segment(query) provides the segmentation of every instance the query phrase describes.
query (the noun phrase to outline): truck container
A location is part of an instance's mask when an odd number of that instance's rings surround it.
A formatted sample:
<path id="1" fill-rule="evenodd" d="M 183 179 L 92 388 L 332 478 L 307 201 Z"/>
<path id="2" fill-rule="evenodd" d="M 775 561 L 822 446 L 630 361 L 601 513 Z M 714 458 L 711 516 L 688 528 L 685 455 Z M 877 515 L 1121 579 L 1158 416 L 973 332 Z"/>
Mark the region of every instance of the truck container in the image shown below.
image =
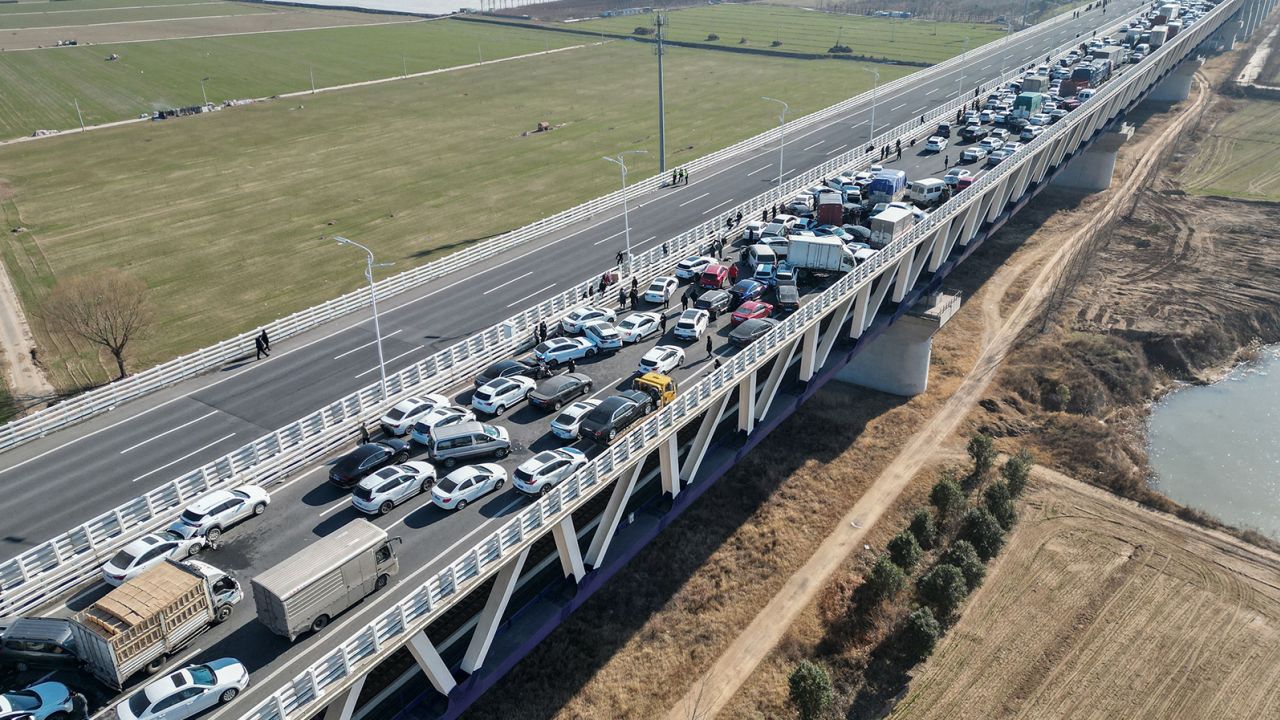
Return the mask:
<path id="1" fill-rule="evenodd" d="M 1168 38 L 1168 25 L 1159 25 L 1152 28 L 1150 32 L 1150 36 L 1148 42 L 1152 49 L 1160 47 Z"/>
<path id="2" fill-rule="evenodd" d="M 803 236 L 792 236 L 790 243 L 789 255 L 787 262 L 794 269 L 820 273 L 851 271 L 855 265 L 852 251 L 847 248 L 839 238 L 832 236 L 813 237 Z"/>
<path id="3" fill-rule="evenodd" d="M 1069 79 L 1074 85 L 1077 90 L 1090 87 L 1094 84 L 1096 70 L 1092 65 L 1086 64 L 1081 64 L 1074 69 Z"/>
<path id="4" fill-rule="evenodd" d="M 127 679 L 140 670 L 159 672 L 168 657 L 209 627 L 228 618 L 233 607 L 243 596 L 239 584 L 220 570 L 203 562 L 167 560 L 119 586 L 78 614 L 70 622 L 77 655 L 91 674 L 112 687 L 121 688 Z"/>
<path id="5" fill-rule="evenodd" d="M 906 176 L 905 171 L 892 169 L 884 169 L 876 173 L 868 187 L 870 203 L 891 202 L 898 200 L 905 190 Z"/>
<path id="6" fill-rule="evenodd" d="M 1182 29 L 1182 21 L 1170 21 L 1166 26 L 1168 30 L 1166 37 L 1166 41 L 1173 39 Z"/>
<path id="7" fill-rule="evenodd" d="M 1108 60 L 1114 65 L 1120 65 L 1120 58 L 1125 54 L 1125 49 L 1119 46 L 1109 46 L 1094 51 L 1095 62 L 1103 60 Z"/>
<path id="8" fill-rule="evenodd" d="M 398 560 L 385 531 L 364 519 L 357 519 L 344 525 L 342 529 L 312 543 L 305 549 L 251 580 L 258 620 L 274 633 L 293 640 L 307 630 L 317 631 L 328 625 L 332 619 L 376 590 L 385 587 L 398 570 Z"/>
<path id="9" fill-rule="evenodd" d="M 1021 89 L 1025 92 L 1031 92 L 1042 93 L 1048 90 L 1050 84 L 1050 80 L 1047 76 L 1032 75 L 1024 78 Z"/>
<path id="10" fill-rule="evenodd" d="M 1177 3 L 1168 3 L 1160 5 L 1159 14 L 1165 16 L 1169 20 L 1175 20 L 1179 17 L 1180 9 L 1180 5 Z"/>
<path id="11" fill-rule="evenodd" d="M 844 214 L 844 199 L 840 193 L 832 192 L 819 195 L 817 200 L 816 219 L 819 224 L 840 226 L 843 222 Z"/>
<path id="12" fill-rule="evenodd" d="M 1075 96 L 1080 87 L 1074 80 L 1069 79 L 1061 81 L 1059 88 L 1058 96 L 1062 98 L 1070 98 Z"/>
<path id="13" fill-rule="evenodd" d="M 871 237 L 870 244 L 875 248 L 883 248 L 898 238 L 906 235 L 915 225 L 915 215 L 909 209 L 898 207 L 889 207 L 871 219 Z"/>
<path id="14" fill-rule="evenodd" d="M 1040 112 L 1043 104 L 1043 94 L 1036 92 L 1022 92 L 1015 99 L 1012 114 L 1014 118 L 1027 118 Z"/>

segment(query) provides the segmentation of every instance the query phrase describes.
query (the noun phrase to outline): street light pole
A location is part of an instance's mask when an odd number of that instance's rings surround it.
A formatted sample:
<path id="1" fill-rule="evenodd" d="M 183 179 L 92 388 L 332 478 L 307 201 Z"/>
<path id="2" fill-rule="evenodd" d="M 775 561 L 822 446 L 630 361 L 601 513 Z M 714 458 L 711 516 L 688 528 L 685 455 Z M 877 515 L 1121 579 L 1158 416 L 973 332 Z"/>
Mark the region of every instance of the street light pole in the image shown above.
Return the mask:
<path id="1" fill-rule="evenodd" d="M 665 149 L 665 100 L 663 58 L 665 53 L 664 44 L 664 28 L 666 24 L 666 18 L 660 12 L 656 17 L 656 45 L 658 80 L 658 101 L 659 123 L 658 129 L 659 139 L 659 174 L 665 174 L 667 169 Z"/>
<path id="2" fill-rule="evenodd" d="M 869 140 L 868 145 L 874 145 L 875 115 L 877 100 L 878 83 L 880 79 L 880 74 L 878 70 L 867 68 L 861 68 L 865 71 L 872 73 L 874 77 L 873 94 L 871 110 L 871 123 L 868 135 Z"/>
<path id="3" fill-rule="evenodd" d="M 389 395 L 386 377 L 386 373 L 376 296 L 376 289 L 373 278 L 373 271 L 375 267 L 389 267 L 394 263 L 376 263 L 372 251 L 365 246 L 341 236 L 333 237 L 339 244 L 353 246 L 365 251 L 367 255 L 367 262 L 365 275 L 370 287 L 372 311 L 375 330 L 375 334 L 379 363 L 379 367 L 383 400 L 386 401 Z"/>
<path id="4" fill-rule="evenodd" d="M 763 100 L 779 103 L 783 108 L 779 116 L 780 141 L 779 150 L 779 164 L 778 185 L 780 191 L 781 189 L 784 171 L 785 126 L 785 118 L 786 114 L 789 110 L 789 105 L 784 101 L 768 97 L 762 97 Z"/>
<path id="5" fill-rule="evenodd" d="M 625 161 L 625 156 L 629 154 L 647 154 L 646 150 L 628 150 L 613 156 L 604 156 L 603 159 L 619 166 L 621 175 L 622 196 L 624 208 L 624 230 L 626 253 L 626 267 L 630 269 L 632 260 L 629 220 L 629 206 L 626 191 L 626 180 L 628 170 Z"/>
<path id="6" fill-rule="evenodd" d="M 961 64 L 959 70 L 958 99 L 962 99 L 964 95 L 964 71 L 965 61 L 967 57 L 967 51 L 970 40 L 969 36 L 965 36 L 964 41 L 964 49 L 962 53 Z"/>
<path id="7" fill-rule="evenodd" d="M 209 77 L 203 77 L 200 82 L 203 100 L 206 107 L 208 104 L 207 96 L 205 88 L 205 82 L 209 80 Z"/>

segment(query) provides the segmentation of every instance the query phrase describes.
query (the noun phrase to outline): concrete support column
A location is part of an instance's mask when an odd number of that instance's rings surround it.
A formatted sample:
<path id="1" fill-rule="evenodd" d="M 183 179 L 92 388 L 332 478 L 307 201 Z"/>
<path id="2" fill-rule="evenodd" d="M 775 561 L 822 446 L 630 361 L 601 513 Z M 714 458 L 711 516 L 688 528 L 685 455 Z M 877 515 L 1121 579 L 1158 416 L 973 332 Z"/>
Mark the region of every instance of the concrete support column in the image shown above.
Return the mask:
<path id="1" fill-rule="evenodd" d="M 659 446 L 661 481 L 663 492 L 673 499 L 679 494 L 680 488 L 678 447 L 677 433 L 672 433 L 664 443 Z"/>
<path id="2" fill-rule="evenodd" d="M 367 675 L 359 677 L 354 683 L 345 690 L 341 696 L 330 702 L 324 713 L 323 720 L 351 720 L 356 708 L 356 703 L 365 681 Z"/>
<path id="3" fill-rule="evenodd" d="M 715 406 L 708 410 L 701 421 L 697 434 L 684 463 L 680 469 L 681 482 L 688 483 L 692 481 L 697 472 L 709 446 L 716 427 L 719 423 L 729 402 L 731 392 L 726 392 Z"/>
<path id="4" fill-rule="evenodd" d="M 625 472 L 616 482 L 607 506 L 593 536 L 585 562 L 593 568 L 600 566 L 622 517 L 631 494 L 643 469 L 645 459 L 638 460 L 630 472 Z"/>
<path id="5" fill-rule="evenodd" d="M 447 695 L 456 685 L 456 681 L 436 649 L 424 632 L 418 632 L 410 640 L 407 646 L 411 654 L 434 688 L 443 695 Z"/>
<path id="6" fill-rule="evenodd" d="M 776 395 L 786 371 L 800 342 L 799 340 L 792 340 L 786 349 L 779 353 L 771 369 L 769 374 L 760 390 L 757 400 L 756 418 L 758 422 L 764 419 Z"/>
<path id="7" fill-rule="evenodd" d="M 473 673 L 482 666 L 515 587 L 516 583 L 529 552 L 527 548 L 517 556 L 507 561 L 499 571 L 485 606 L 480 615 L 470 643 L 461 664 L 461 669 L 469 674 Z"/>
<path id="8" fill-rule="evenodd" d="M 1203 59 L 1196 57 L 1189 57 L 1172 70 L 1152 91 L 1148 97 L 1149 99 L 1161 102 L 1181 102 L 1189 97 L 1191 85 L 1195 74 L 1203 63 Z"/>
<path id="9" fill-rule="evenodd" d="M 1116 154 L 1121 145 L 1133 135 L 1134 128 L 1126 124 L 1114 131 L 1105 133 L 1096 139 L 1088 149 L 1071 159 L 1065 167 L 1052 179 L 1052 184 L 1059 186 L 1080 189 L 1095 192 L 1107 189 L 1110 185 L 1114 170 Z"/>
<path id="10" fill-rule="evenodd" d="M 575 582 L 580 582 L 585 574 L 585 569 L 572 516 L 567 516 L 553 527 L 553 535 L 556 545 L 564 576 L 573 578 Z"/>
<path id="11" fill-rule="evenodd" d="M 756 373 L 752 372 L 745 376 L 739 383 L 738 408 L 738 430 L 749 435 L 754 429 L 756 420 L 755 416 L 756 404 Z"/>
<path id="12" fill-rule="evenodd" d="M 818 357 L 819 324 L 815 324 L 806 330 L 802 337 L 801 360 L 799 379 L 803 382 L 810 382 L 820 365 Z"/>
<path id="13" fill-rule="evenodd" d="M 959 295 L 938 293 L 921 300 L 906 314 L 898 318 L 876 341 L 856 355 L 835 377 L 841 381 L 900 396 L 912 396 L 922 393 L 927 389 L 932 337 L 953 314 L 959 305 Z"/>
<path id="14" fill-rule="evenodd" d="M 1237 19 L 1231 19 L 1224 23 L 1215 33 L 1213 37 L 1217 45 L 1219 52 L 1229 52 L 1234 49 L 1235 43 L 1242 30 L 1241 22 Z"/>

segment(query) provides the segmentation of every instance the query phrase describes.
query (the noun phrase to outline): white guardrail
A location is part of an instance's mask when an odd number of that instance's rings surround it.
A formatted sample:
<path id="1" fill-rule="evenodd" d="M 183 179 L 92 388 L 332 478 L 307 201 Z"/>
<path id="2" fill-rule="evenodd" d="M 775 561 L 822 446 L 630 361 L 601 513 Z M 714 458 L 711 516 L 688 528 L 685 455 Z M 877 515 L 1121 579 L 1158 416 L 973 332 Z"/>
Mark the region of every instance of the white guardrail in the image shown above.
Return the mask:
<path id="1" fill-rule="evenodd" d="M 671 433 L 716 407 L 715 403 L 770 360 L 847 299 L 921 245 L 927 237 L 952 223 L 985 193 L 996 191 L 1000 183 L 1032 162 L 1041 161 L 1038 153 L 1083 124 L 1096 121 L 1095 114 L 1122 111 L 1111 102 L 1150 75 L 1139 71 L 1107 84 L 1079 113 L 1073 112 L 961 193 L 911 231 L 910 235 L 895 241 L 787 318 L 768 334 L 727 359 L 723 367 L 691 387 L 579 471 L 473 545 L 366 626 L 350 632 L 334 649 L 286 682 L 270 696 L 241 717 L 245 720 L 294 720 L 324 709 L 315 702 L 342 690 L 415 634 L 423 630 L 455 600 L 477 587 L 509 559 L 517 555 L 622 474 L 657 450 Z M 1167 58 L 1177 49 L 1191 49 L 1211 33 L 1210 21 L 1225 16 L 1212 14 L 1201 19 L 1203 26 L 1191 29 L 1162 48 L 1149 61 L 1153 66 L 1161 55 Z M 834 161 L 785 184 L 784 195 L 796 192 L 837 167 Z M 1222 13 L 1244 0 L 1227 0 L 1217 10 Z"/>
<path id="2" fill-rule="evenodd" d="M 256 329 L 78 395 L 0 426 L 0 452 L 109 410 L 122 403 L 202 373 L 252 352 Z M 395 295 L 470 266 L 488 258 L 619 205 L 623 196 L 618 190 L 452 254 L 444 258 L 384 279 L 376 284 L 379 299 Z M 273 342 L 293 337 L 368 305 L 369 289 L 362 288 L 264 325 Z M 695 173 L 730 156 L 773 142 L 777 132 L 775 128 L 680 166 Z M 871 100 L 873 93 L 869 91 L 785 124 L 788 134 Z M 627 198 L 643 195 L 661 187 L 669 175 L 659 174 L 628 186 Z M 920 81 L 918 72 L 884 84 L 874 92 L 883 93 Z M 960 55 L 921 71 L 925 73 L 944 72 L 961 63 Z M 1070 18 L 1068 13 L 1034 27 L 1028 32 L 1040 32 Z M 996 51 L 1003 38 L 971 50 L 968 54 Z"/>
<path id="3" fill-rule="evenodd" d="M 184 507 L 205 492 L 248 484 L 266 485 L 283 480 L 288 474 L 327 455 L 351 441 L 361 422 L 372 422 L 391 405 L 410 395 L 443 391 L 471 377 L 488 364 L 512 353 L 528 340 L 540 321 L 550 324 L 585 302 L 583 298 L 599 279 L 597 274 L 545 301 L 388 377 L 388 400 L 383 403 L 380 383 L 373 383 L 274 432 L 268 434 L 0 564 L 0 616 L 28 613 L 95 577 L 103 563 L 123 545 L 174 520 Z M 868 163 L 879 155 L 860 146 L 784 184 L 782 192 L 775 188 L 676 237 L 636 258 L 631 271 L 642 281 L 671 270 L 676 262 L 691 252 L 699 252 L 725 228 L 725 219 L 742 212 L 745 219 L 790 197 L 798 190 L 861 161 Z M 974 98 L 958 98 L 928 113 L 923 126 L 916 118 L 875 139 L 874 148 L 892 144 L 895 140 L 930 134 L 931 123 L 949 117 Z M 1050 51 L 1055 56 L 1077 45 L 1074 40 Z M 994 82 L 1002 82 L 1022 74 L 1015 68 Z"/>

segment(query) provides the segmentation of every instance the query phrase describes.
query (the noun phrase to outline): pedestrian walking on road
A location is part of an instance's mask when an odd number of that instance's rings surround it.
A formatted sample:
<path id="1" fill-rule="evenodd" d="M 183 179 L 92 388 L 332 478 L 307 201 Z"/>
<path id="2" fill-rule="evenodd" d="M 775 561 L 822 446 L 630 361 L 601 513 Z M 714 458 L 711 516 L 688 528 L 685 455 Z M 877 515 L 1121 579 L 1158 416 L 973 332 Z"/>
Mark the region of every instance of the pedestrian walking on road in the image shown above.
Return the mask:
<path id="1" fill-rule="evenodd" d="M 617 251 L 615 264 L 620 267 L 623 263 L 624 257 L 625 254 L 623 250 Z"/>
<path id="2" fill-rule="evenodd" d="M 664 258 L 669 255 L 669 249 L 668 242 L 664 241 L 662 245 L 662 250 Z"/>
<path id="3" fill-rule="evenodd" d="M 674 186 L 677 184 L 678 176 L 678 170 L 673 169 L 672 174 L 671 185 Z"/>
<path id="4" fill-rule="evenodd" d="M 738 271 L 737 264 L 732 264 L 729 268 L 728 276 L 729 278 L 729 282 L 732 284 L 736 282 L 738 275 Z"/>
<path id="5" fill-rule="evenodd" d="M 359 428 L 359 435 L 361 444 L 368 444 L 370 441 L 370 435 L 365 424 L 362 422 Z"/>
<path id="6" fill-rule="evenodd" d="M 627 295 L 625 289 L 619 288 L 619 300 L 620 310 L 625 310 L 626 306 Z"/>
<path id="7" fill-rule="evenodd" d="M 714 350 L 714 346 L 712 337 L 710 333 L 709 333 L 706 340 L 706 349 L 708 357 L 712 356 Z"/>
<path id="8" fill-rule="evenodd" d="M 689 296 L 687 292 L 684 294 L 682 294 L 681 301 L 682 307 L 682 311 L 687 310 L 689 303 Z"/>
<path id="9" fill-rule="evenodd" d="M 741 225 L 743 218 L 743 214 L 741 210 L 736 213 L 735 225 Z"/>
<path id="10" fill-rule="evenodd" d="M 256 359 L 261 359 L 264 354 L 268 354 L 262 340 L 261 336 L 257 336 L 255 339 Z"/>
<path id="11" fill-rule="evenodd" d="M 576 363 L 574 359 L 570 358 L 567 363 L 567 368 L 568 372 L 572 373 L 576 371 Z"/>
<path id="12" fill-rule="evenodd" d="M 949 155 L 944 155 L 944 170 L 948 168 L 949 166 Z"/>
<path id="13" fill-rule="evenodd" d="M 263 345 L 269 355 L 270 349 L 270 340 L 266 330 L 263 328 L 259 336 L 262 341 Z"/>
<path id="14" fill-rule="evenodd" d="M 669 307 L 669 295 L 664 293 L 663 300 L 663 310 L 666 311 Z M 663 315 L 663 319 L 662 321 L 665 328 L 665 315 Z"/>
<path id="15" fill-rule="evenodd" d="M 630 300 L 632 308 L 634 309 L 638 306 L 638 302 L 639 296 L 636 288 L 634 286 L 630 294 Z"/>
<path id="16" fill-rule="evenodd" d="M 72 704 L 71 711 L 73 720 L 89 720 L 90 716 L 89 714 L 87 698 L 81 692 L 73 692 L 70 699 Z"/>
<path id="17" fill-rule="evenodd" d="M 547 327 L 545 321 L 540 321 L 538 325 L 538 334 L 541 342 L 545 342 L 547 338 Z"/>
<path id="18" fill-rule="evenodd" d="M 920 124 L 922 127 L 925 123 L 925 115 L 921 115 L 920 118 Z"/>
<path id="19" fill-rule="evenodd" d="M 631 283 L 631 289 L 633 293 L 638 290 L 638 279 L 635 277 L 633 277 Z"/>
<path id="20" fill-rule="evenodd" d="M 764 208 L 766 209 L 762 209 L 762 216 L 761 221 L 763 222 L 767 222 L 768 220 L 768 208 Z"/>
<path id="21" fill-rule="evenodd" d="M 722 365 L 722 361 L 718 356 L 714 361 L 714 369 L 720 369 Z"/>
<path id="22" fill-rule="evenodd" d="M 661 332 L 664 336 L 667 331 L 668 320 L 668 316 L 664 313 L 660 319 L 660 324 Z"/>

